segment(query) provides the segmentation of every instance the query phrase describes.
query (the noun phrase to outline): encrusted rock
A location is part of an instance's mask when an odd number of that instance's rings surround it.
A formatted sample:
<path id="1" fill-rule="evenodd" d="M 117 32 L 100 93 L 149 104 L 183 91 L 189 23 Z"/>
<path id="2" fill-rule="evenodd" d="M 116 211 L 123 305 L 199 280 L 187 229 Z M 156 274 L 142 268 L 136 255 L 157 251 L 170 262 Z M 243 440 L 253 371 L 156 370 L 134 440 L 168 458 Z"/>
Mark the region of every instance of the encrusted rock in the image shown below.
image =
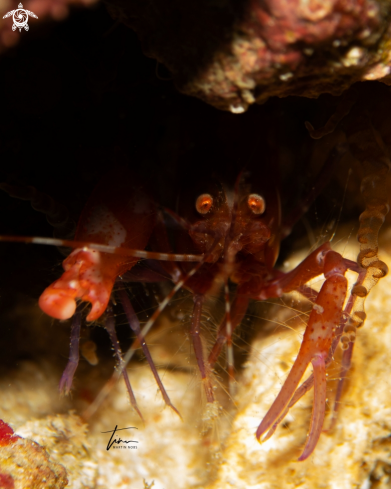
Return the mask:
<path id="1" fill-rule="evenodd" d="M 390 25 L 391 3 L 385 0 L 249 0 L 245 2 L 200 0 L 177 1 L 173 0 L 151 0 L 147 2 L 129 2 L 125 0 L 106 0 L 111 15 L 136 31 L 142 43 L 145 54 L 156 59 L 170 70 L 177 86 L 184 93 L 198 97 L 217 108 L 239 113 L 255 102 L 261 103 L 274 95 L 282 97 L 293 95 L 316 97 L 326 92 L 338 95 L 356 81 L 384 79 L 390 72 Z"/>
<path id="2" fill-rule="evenodd" d="M 52 461 L 45 448 L 30 440 L 14 435 L 12 428 L 0 419 L 0 487 L 7 489 L 62 489 L 67 486 L 68 480 L 66 470 L 62 465 Z"/>

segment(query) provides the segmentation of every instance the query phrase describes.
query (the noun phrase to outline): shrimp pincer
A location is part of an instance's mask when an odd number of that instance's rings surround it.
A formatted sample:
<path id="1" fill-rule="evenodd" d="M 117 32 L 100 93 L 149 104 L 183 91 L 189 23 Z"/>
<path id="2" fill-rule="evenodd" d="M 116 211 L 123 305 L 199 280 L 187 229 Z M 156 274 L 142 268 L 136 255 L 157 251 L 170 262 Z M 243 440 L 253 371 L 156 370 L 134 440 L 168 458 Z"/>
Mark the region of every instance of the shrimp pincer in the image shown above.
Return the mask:
<path id="1" fill-rule="evenodd" d="M 316 302 L 311 312 L 299 353 L 289 374 L 279 394 L 259 426 L 256 433 L 257 439 L 261 441 L 263 435 L 269 431 L 277 420 L 282 421 L 282 415 L 286 414 L 288 406 L 309 364 L 312 363 L 314 375 L 314 400 L 310 431 L 305 448 L 299 460 L 305 460 L 313 451 L 318 441 L 322 430 L 325 412 L 326 394 L 326 360 L 337 328 L 340 323 L 347 291 L 347 280 L 344 276 L 348 268 L 343 258 L 337 253 L 333 251 L 317 253 L 324 256 L 320 259 L 323 263 L 324 273 L 326 279 L 317 297 Z"/>
<path id="2" fill-rule="evenodd" d="M 0 237 L 1 241 L 8 241 L 73 247 L 74 249 L 63 262 L 64 274 L 43 291 L 39 299 L 39 307 L 51 317 L 62 320 L 72 318 L 69 360 L 60 382 L 60 392 L 68 394 L 72 388 L 73 380 L 79 361 L 79 342 L 82 319 L 82 307 L 79 301 L 90 303 L 91 308 L 85 319 L 90 322 L 103 318 L 105 327 L 110 337 L 118 364 L 119 373 L 123 376 L 128 391 L 131 404 L 136 412 L 142 417 L 133 392 L 115 330 L 115 324 L 112 303 L 113 287 L 120 277 L 131 270 L 141 258 L 175 261 L 182 260 L 200 262 L 203 256 L 196 256 L 162 253 L 145 251 L 156 223 L 157 215 L 155 203 L 144 190 L 134 175 L 124 167 L 119 167 L 116 172 L 111 173 L 101 180 L 91 195 L 80 217 L 74 241 L 48 238 L 8 237 Z M 141 330 L 139 322 L 128 297 L 126 290 L 120 289 L 118 293 L 130 326 L 149 364 L 165 403 L 179 415 L 178 411 L 172 404 L 161 380 Z M 163 279 L 151 271 L 154 280 Z"/>

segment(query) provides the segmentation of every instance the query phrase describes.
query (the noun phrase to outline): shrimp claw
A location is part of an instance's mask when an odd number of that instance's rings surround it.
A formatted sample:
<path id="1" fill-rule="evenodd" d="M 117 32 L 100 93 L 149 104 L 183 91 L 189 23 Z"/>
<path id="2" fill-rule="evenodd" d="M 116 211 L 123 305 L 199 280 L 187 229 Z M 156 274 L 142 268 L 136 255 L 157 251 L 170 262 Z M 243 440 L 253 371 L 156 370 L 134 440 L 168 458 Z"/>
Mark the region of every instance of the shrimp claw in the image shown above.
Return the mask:
<path id="1" fill-rule="evenodd" d="M 324 258 L 324 273 L 326 280 L 320 291 L 310 316 L 299 353 L 293 366 L 280 392 L 258 428 L 256 434 L 257 439 L 261 442 L 262 436 L 271 429 L 277 420 L 287 413 L 289 404 L 310 362 L 314 370 L 314 402 L 311 420 L 310 432 L 303 452 L 299 459 L 301 461 L 309 457 L 315 448 L 321 433 L 325 414 L 326 390 L 326 375 L 325 362 L 337 328 L 340 322 L 347 290 L 347 280 L 344 275 L 347 269 L 347 265 L 341 255 L 333 251 L 328 251 Z"/>

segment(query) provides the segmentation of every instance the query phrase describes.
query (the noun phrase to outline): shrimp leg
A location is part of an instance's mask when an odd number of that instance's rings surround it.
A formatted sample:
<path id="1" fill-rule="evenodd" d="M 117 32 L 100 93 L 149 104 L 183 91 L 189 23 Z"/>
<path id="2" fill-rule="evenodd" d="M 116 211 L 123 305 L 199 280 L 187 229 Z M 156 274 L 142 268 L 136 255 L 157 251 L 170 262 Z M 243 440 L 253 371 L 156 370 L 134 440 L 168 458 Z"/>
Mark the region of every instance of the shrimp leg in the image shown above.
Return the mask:
<path id="1" fill-rule="evenodd" d="M 201 321 L 202 307 L 204 300 L 204 295 L 194 295 L 194 304 L 192 321 L 190 335 L 191 333 L 194 350 L 198 366 L 201 376 L 202 382 L 204 386 L 207 402 L 211 403 L 214 402 L 213 386 L 210 378 L 211 370 L 208 362 L 205 362 L 204 357 L 204 349 L 202 343 L 200 334 L 201 332 L 200 325 Z"/>

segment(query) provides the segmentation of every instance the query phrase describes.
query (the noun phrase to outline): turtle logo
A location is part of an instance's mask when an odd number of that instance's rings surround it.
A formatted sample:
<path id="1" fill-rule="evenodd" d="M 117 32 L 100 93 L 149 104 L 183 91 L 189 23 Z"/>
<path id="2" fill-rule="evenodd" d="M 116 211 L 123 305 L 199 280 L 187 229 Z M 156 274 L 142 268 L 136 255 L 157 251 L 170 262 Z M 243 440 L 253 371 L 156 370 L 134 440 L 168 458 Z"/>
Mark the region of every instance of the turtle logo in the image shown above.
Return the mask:
<path id="1" fill-rule="evenodd" d="M 23 27 L 27 32 L 29 30 L 28 21 L 28 16 L 34 17 L 34 18 L 38 19 L 38 16 L 32 12 L 28 10 L 23 9 L 23 4 L 19 2 L 18 9 L 10 11 L 2 17 L 3 19 L 13 16 L 13 22 L 12 30 L 14 31 L 18 28 L 20 33 Z"/>

